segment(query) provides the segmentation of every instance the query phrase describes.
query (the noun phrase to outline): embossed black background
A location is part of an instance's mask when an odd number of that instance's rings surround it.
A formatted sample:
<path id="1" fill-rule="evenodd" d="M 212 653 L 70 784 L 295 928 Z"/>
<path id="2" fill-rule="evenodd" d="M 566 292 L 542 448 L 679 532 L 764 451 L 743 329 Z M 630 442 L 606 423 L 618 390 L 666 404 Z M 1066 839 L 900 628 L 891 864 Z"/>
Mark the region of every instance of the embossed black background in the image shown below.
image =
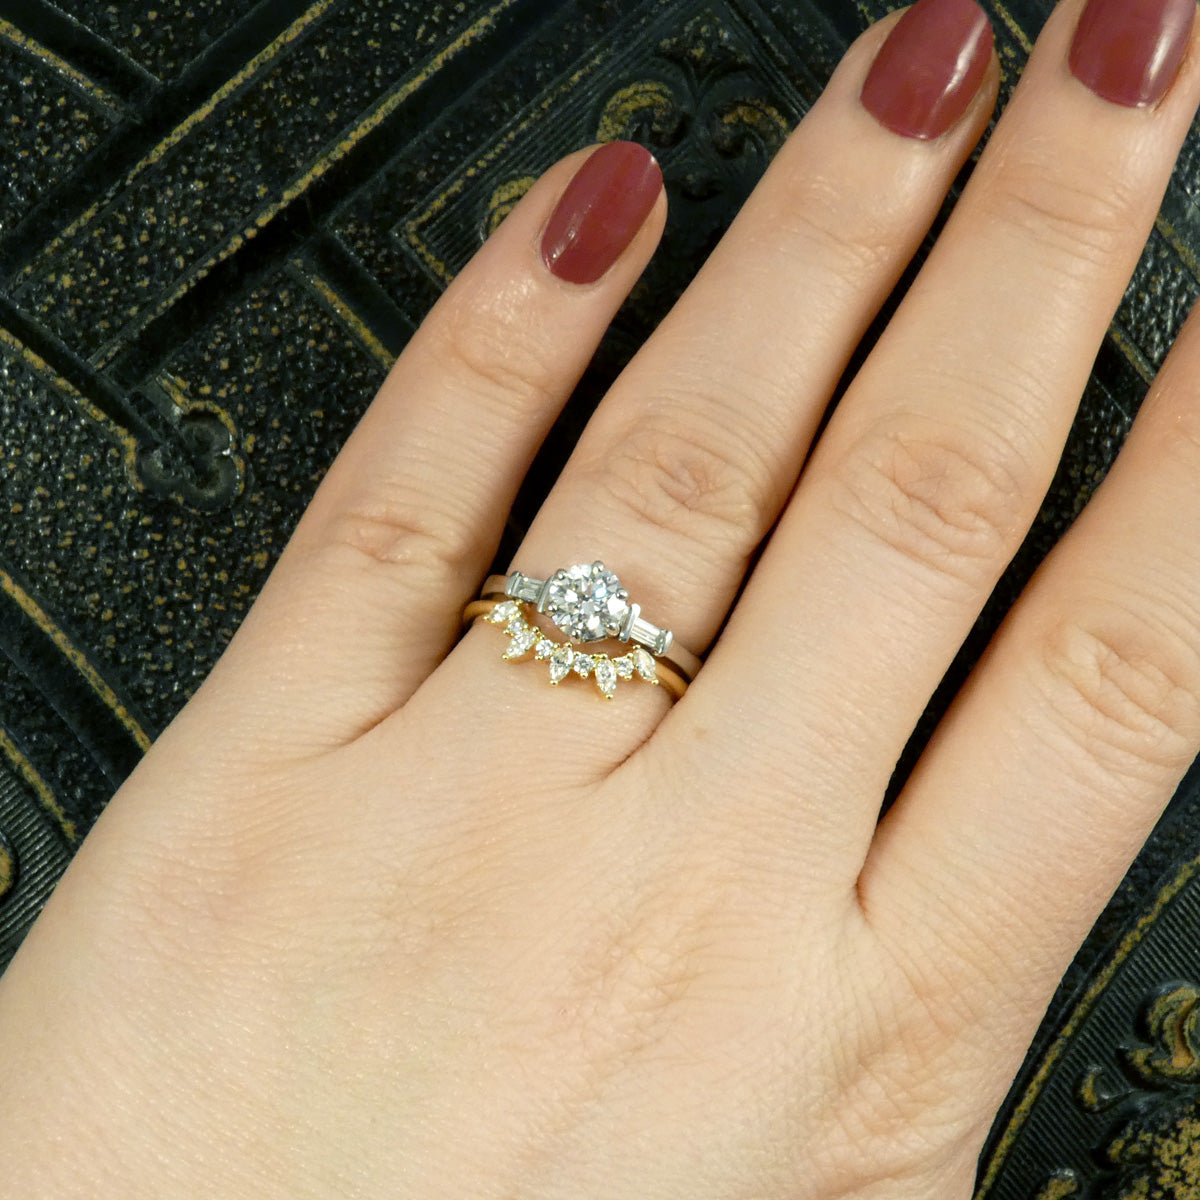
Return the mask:
<path id="1" fill-rule="evenodd" d="M 888 6 L 875 0 L 472 0 L 450 4 L 397 0 L 0 0 L 0 445 L 0 962 L 7 960 L 109 795 L 208 671 L 248 608 L 321 475 L 429 305 L 527 181 L 565 151 L 600 137 L 633 136 L 651 145 L 663 163 L 672 205 L 667 236 L 543 454 L 510 524 L 515 539 L 604 386 L 669 305 L 726 226 L 784 134 L 813 100 L 847 42 Z M 983 1164 L 986 1193 L 1007 1197 L 1130 1194 L 1155 1160 L 1154 1133 L 1198 1105 L 1200 1071 L 1137 1075 L 1122 1044 L 1154 1043 L 1154 996 L 1170 983 L 1200 978 L 1200 939 L 1190 875 L 1141 935 L 1127 936 L 1170 880 L 1200 855 L 1200 778 L 1192 773 L 1061 986 L 1009 1106 L 1025 1099 L 1029 1118 L 1002 1114 Z M 1200 283 L 1200 137 L 1191 138 L 1157 226 L 1102 353 L 1045 510 L 914 742 L 914 747 L 1012 597 L 1103 476 Z M 1008 92 L 1049 5 L 1042 0 L 991 4 Z M 1143 1166 L 1118 1163 L 1106 1148 L 1119 1124 L 1149 1130 Z M 1147 1195 L 1200 1196 L 1200 1170 L 1176 1184 L 1160 1169 Z M 1200 1053 L 1182 1019 L 1176 1058 Z"/>

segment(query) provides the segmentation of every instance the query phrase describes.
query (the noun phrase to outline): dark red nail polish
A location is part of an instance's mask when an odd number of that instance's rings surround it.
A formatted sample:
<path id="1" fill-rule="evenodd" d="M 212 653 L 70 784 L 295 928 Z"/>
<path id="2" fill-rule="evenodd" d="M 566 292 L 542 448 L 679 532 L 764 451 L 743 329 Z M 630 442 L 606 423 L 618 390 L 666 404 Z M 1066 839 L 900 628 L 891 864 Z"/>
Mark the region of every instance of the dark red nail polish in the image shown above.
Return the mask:
<path id="1" fill-rule="evenodd" d="M 889 130 L 906 137 L 932 139 L 941 136 L 961 118 L 980 87 L 992 53 L 993 33 L 987 17 L 973 0 L 918 0 L 894 26 L 875 59 L 860 95 L 864 107 Z"/>
<path id="2" fill-rule="evenodd" d="M 636 143 L 617 141 L 600 146 L 582 165 L 565 190 L 547 224 L 541 247 L 542 259 L 553 275 L 572 283 L 592 283 L 606 273 L 625 250 L 646 219 L 664 185 L 660 169 L 651 153 Z"/>
<path id="3" fill-rule="evenodd" d="M 1190 38 L 1195 12 L 1195 0 L 1089 0 L 1080 17 L 1069 55 L 1070 71 L 1088 88 L 1106 100 L 1128 107 L 1150 106 L 1161 100 L 1175 79 Z"/>

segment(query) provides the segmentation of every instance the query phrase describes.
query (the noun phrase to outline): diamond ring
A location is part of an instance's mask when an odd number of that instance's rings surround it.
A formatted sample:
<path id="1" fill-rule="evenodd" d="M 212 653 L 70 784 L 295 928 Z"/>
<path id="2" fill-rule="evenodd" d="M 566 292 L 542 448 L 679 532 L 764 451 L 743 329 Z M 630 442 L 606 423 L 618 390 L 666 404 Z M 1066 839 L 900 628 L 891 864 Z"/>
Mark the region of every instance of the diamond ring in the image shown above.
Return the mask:
<path id="1" fill-rule="evenodd" d="M 646 620 L 615 574 L 599 562 L 565 567 L 542 581 L 515 571 L 507 576 L 492 576 L 486 581 L 480 599 L 467 606 L 463 621 L 468 624 L 479 618 L 504 627 L 510 642 L 502 657 L 510 661 L 526 657 L 531 651 L 536 659 L 549 661 L 549 680 L 555 686 L 570 674 L 593 678 L 603 697 L 612 699 L 619 680 L 638 680 L 664 686 L 678 699 L 701 666 L 698 658 L 675 644 L 673 633 Z M 609 639 L 632 645 L 632 649 L 618 656 L 591 652 L 591 644 Z M 537 625 L 533 613 L 544 616 L 569 640 L 558 643 Z"/>

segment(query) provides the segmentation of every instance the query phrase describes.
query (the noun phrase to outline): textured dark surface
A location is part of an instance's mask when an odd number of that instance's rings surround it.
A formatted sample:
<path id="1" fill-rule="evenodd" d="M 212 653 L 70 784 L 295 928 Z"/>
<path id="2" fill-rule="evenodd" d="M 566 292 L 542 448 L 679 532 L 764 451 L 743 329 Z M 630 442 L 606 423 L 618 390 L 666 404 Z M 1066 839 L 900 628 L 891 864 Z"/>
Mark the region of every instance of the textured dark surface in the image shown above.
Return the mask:
<path id="1" fill-rule="evenodd" d="M 208 671 L 250 604 L 322 473 L 433 299 L 534 176 L 564 152 L 598 138 L 634 137 L 652 146 L 663 164 L 672 203 L 667 236 L 551 439 L 512 518 L 512 541 L 604 387 L 684 286 L 853 36 L 887 7 L 875 0 L 512 0 L 433 4 L 411 0 L 62 0 L 0 0 L 0 445 L 0 962 L 7 959 L 113 789 Z M 981 1165 L 988 1196 L 1200 1197 L 1200 881 L 1200 773 L 1188 779 L 1062 984 Z M 1032 568 L 1075 515 L 1112 461 L 1147 385 L 1198 290 L 1200 137 L 1194 135 L 1102 354 L 1045 509 L 913 746 Z M 1008 92 L 1049 4 L 991 5 Z"/>

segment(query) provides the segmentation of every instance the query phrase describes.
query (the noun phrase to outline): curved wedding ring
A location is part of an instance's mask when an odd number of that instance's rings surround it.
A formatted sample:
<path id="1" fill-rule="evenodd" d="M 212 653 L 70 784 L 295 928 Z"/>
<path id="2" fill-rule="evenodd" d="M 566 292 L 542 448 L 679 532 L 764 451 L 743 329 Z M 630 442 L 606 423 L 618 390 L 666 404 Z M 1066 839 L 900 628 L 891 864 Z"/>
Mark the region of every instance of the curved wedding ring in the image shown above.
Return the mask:
<path id="1" fill-rule="evenodd" d="M 493 575 L 486 580 L 480 598 L 467 606 L 463 614 L 464 625 L 481 618 L 503 627 L 510 640 L 503 656 L 509 662 L 533 654 L 536 659 L 550 661 L 550 682 L 556 685 L 570 674 L 593 678 L 602 696 L 612 699 L 619 681 L 636 679 L 665 687 L 678 700 L 700 668 L 700 659 L 676 644 L 672 631 L 655 626 L 642 616 L 640 606 L 629 602 L 628 593 L 616 576 L 599 561 L 562 569 L 542 581 L 515 571 L 507 576 Z M 608 639 L 632 645 L 632 649 L 616 657 L 582 648 Z M 530 619 L 531 610 L 548 618 L 569 640 L 558 643 Z"/>

